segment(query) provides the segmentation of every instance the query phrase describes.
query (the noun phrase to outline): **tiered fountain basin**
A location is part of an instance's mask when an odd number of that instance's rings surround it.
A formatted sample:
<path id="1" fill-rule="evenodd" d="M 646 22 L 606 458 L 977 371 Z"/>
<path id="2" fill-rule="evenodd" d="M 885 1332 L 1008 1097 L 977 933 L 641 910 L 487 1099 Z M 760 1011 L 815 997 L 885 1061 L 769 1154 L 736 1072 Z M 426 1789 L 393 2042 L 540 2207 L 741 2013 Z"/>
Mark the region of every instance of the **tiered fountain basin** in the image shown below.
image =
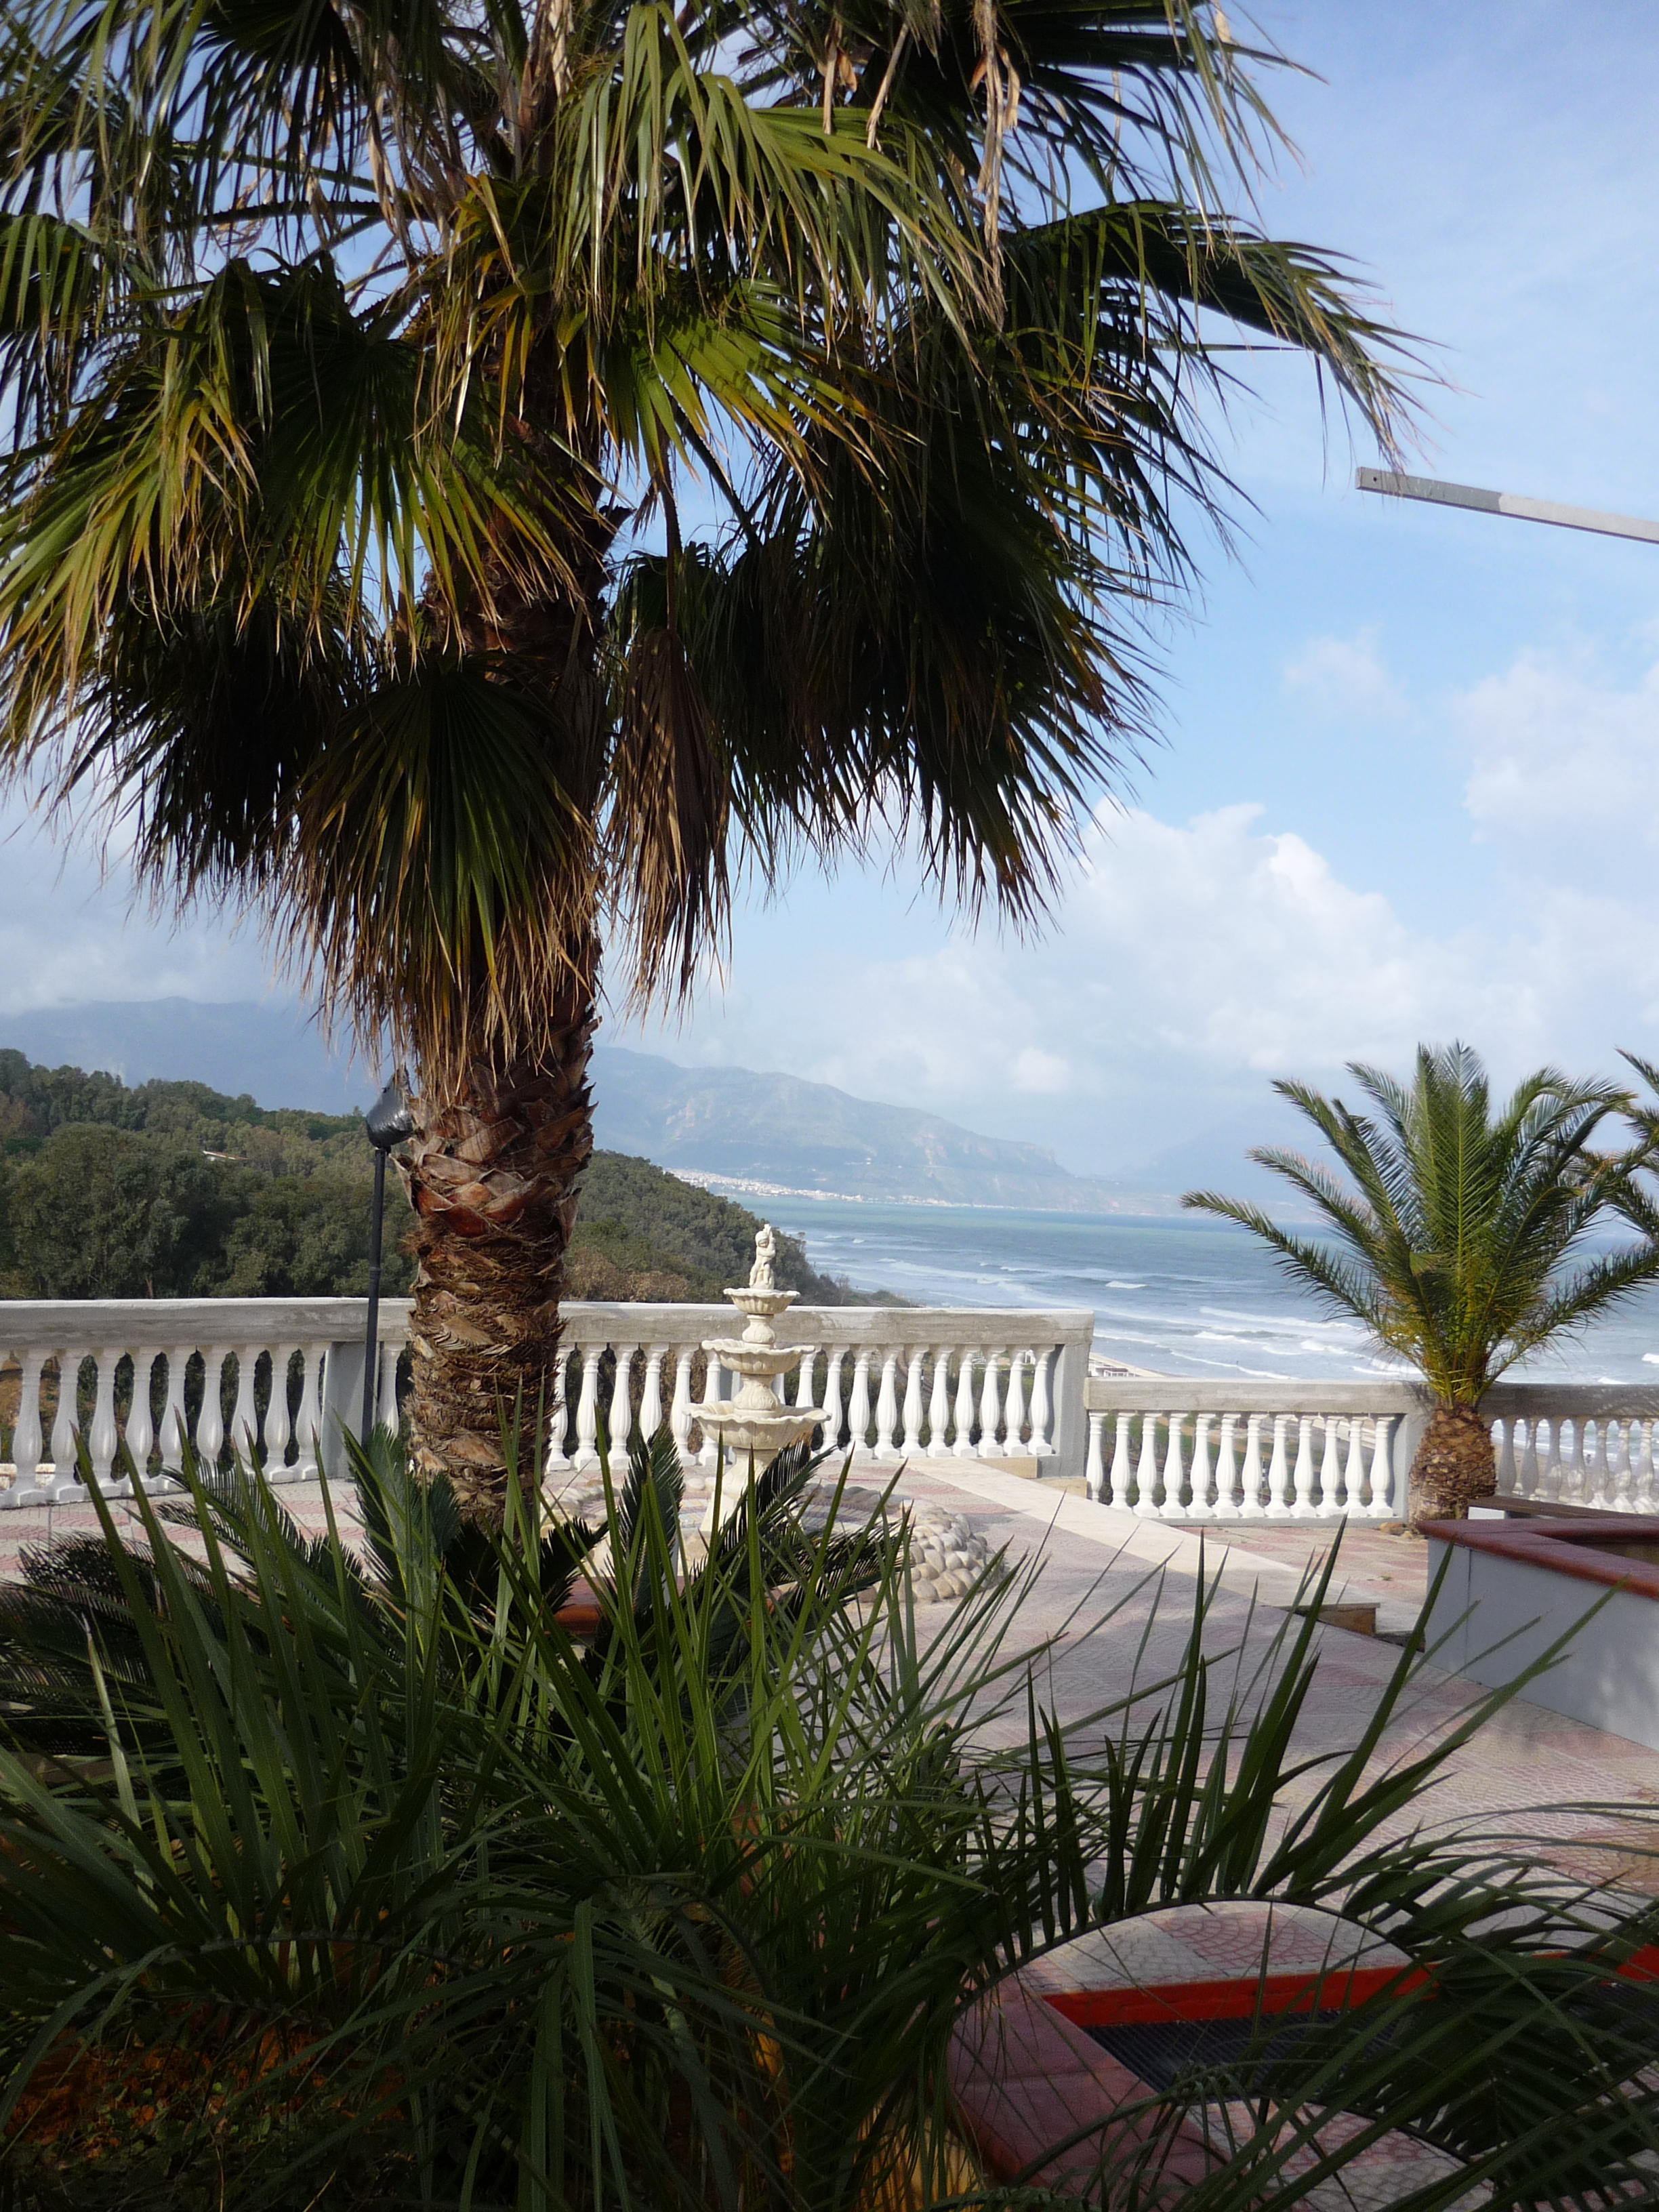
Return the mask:
<path id="1" fill-rule="evenodd" d="M 1517 1522 L 1489 1518 L 1426 1523 L 1431 1583 L 1449 1549 L 1452 1559 L 1428 1625 L 1428 1643 L 1449 1637 L 1434 1662 L 1492 1688 L 1504 1686 L 1565 1632 L 1573 1632 L 1563 1657 L 1525 1687 L 1526 1699 L 1619 1736 L 1659 1749 L 1659 1546 L 1653 1516 L 1598 1513 L 1571 1518 L 1539 1516 Z M 1599 1598 L 1606 1603 L 1587 1620 Z"/>
<path id="2" fill-rule="evenodd" d="M 757 1476 L 784 1448 L 808 1437 L 827 1417 L 823 1407 L 789 1406 L 781 1401 L 775 1385 L 817 1349 L 808 1345 L 779 1345 L 772 1323 L 796 1300 L 797 1293 L 762 1284 L 727 1289 L 722 1293 L 748 1320 L 742 1339 L 704 1340 L 703 1351 L 740 1380 L 731 1399 L 715 1399 L 694 1405 L 692 1411 L 708 1438 L 717 1442 L 724 1455 L 724 1473 L 703 1522 L 707 1532 L 728 1517 L 744 1495 L 750 1467 Z"/>

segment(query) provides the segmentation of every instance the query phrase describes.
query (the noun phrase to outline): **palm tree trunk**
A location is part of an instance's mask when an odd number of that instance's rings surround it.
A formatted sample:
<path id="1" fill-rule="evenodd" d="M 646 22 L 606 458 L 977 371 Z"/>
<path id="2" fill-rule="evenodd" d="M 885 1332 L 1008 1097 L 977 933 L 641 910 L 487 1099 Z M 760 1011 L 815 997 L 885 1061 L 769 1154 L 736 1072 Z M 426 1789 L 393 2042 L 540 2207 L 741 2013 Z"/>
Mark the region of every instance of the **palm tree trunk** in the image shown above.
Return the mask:
<path id="1" fill-rule="evenodd" d="M 1478 1408 L 1440 1401 L 1436 1404 L 1410 1469 L 1410 1516 L 1413 1528 L 1426 1520 L 1466 1518 L 1470 1502 L 1493 1495 L 1496 1486 L 1495 1459 L 1490 1431 Z"/>
<path id="2" fill-rule="evenodd" d="M 417 1261 L 412 1321 L 414 1466 L 425 1479 L 447 1473 L 467 1512 L 500 1519 L 511 1465 L 527 1493 L 538 1484 L 540 1420 L 550 1404 L 566 1251 L 576 1208 L 578 1181 L 592 1152 L 592 1101 L 587 1080 L 598 973 L 598 944 L 590 938 L 569 990 L 548 1008 L 544 1029 L 532 1047 L 473 1060 L 441 1095 L 424 1095 L 414 1104 L 417 1127 L 402 1169 L 416 1218 L 412 1245 Z"/>

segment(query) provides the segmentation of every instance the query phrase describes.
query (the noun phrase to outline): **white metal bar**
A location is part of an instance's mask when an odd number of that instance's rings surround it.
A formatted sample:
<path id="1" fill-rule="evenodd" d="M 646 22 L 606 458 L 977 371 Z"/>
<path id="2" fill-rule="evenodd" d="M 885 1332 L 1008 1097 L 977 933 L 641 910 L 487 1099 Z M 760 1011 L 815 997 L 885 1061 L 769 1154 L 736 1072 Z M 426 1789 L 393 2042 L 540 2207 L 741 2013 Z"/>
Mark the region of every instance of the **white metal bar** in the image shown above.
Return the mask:
<path id="1" fill-rule="evenodd" d="M 1659 544 L 1659 522 L 1392 471 L 1361 466 L 1356 473 L 1357 489 L 1389 495 L 1458 507 L 1595 533 Z"/>

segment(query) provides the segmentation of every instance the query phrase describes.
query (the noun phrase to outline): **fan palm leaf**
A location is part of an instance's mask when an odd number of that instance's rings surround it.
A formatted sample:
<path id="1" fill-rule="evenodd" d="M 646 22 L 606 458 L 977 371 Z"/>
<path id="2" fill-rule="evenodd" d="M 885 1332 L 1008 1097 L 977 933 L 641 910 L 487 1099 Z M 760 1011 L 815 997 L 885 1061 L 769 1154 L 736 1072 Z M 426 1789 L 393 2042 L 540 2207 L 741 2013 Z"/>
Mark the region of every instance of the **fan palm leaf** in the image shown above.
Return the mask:
<path id="1" fill-rule="evenodd" d="M 1192 580 L 1194 517 L 1224 526 L 1234 499 L 1214 439 L 1243 360 L 1226 332 L 1300 353 L 1388 447 L 1407 415 L 1408 357 L 1337 260 L 1261 230 L 1250 194 L 1278 140 L 1261 85 L 1275 57 L 1240 45 L 1196 0 L 851 0 L 846 7 L 459 4 L 459 0 L 21 0 L 0 25 L 0 363 L 9 450 L 0 493 L 0 768 L 79 822 L 125 816 L 141 881 L 165 898 L 251 904 L 332 1016 L 394 1042 L 416 1068 L 415 1413 L 419 1466 L 500 1512 L 501 1407 L 532 1416 L 556 1342 L 562 1253 L 592 1128 L 586 1073 L 607 929 L 621 994 L 683 995 L 726 939 L 733 886 L 906 841 L 943 895 L 1033 925 L 1049 909 L 1091 807 L 1122 781 L 1155 726 L 1144 617 Z"/>

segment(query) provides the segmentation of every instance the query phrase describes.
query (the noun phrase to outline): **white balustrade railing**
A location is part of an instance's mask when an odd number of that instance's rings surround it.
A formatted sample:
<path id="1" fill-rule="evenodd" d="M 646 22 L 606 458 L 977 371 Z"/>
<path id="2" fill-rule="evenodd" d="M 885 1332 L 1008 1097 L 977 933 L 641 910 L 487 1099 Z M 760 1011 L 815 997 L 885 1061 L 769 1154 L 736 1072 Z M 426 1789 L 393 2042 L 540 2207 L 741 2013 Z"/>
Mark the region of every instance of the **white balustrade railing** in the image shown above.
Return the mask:
<path id="1" fill-rule="evenodd" d="M 83 1496 L 76 1473 L 79 1448 L 109 1495 L 130 1492 L 133 1470 L 150 1487 L 178 1461 L 181 1431 L 203 1459 L 217 1462 L 228 1446 L 258 1455 L 274 1481 L 343 1472 L 344 1432 L 361 1424 L 365 1302 L 343 1298 L 170 1301 L 0 1302 L 0 1372 L 10 1371 L 20 1395 L 1 1505 L 52 1504 Z M 787 1337 L 815 1347 L 793 1378 L 793 1403 L 825 1408 L 824 1440 L 864 1461 L 963 1455 L 1079 1477 L 1084 1470 L 1083 1388 L 1094 1321 L 1091 1313 L 795 1307 L 787 1317 Z M 684 1453 L 713 1463 L 716 1440 L 692 1422 L 693 1402 L 732 1395 L 732 1377 L 702 1352 L 702 1340 L 734 1333 L 730 1307 L 587 1303 L 568 1303 L 549 1413 L 549 1474 L 597 1466 L 599 1430 L 625 1437 L 635 1418 L 648 1435 L 666 1418 Z M 398 1359 L 408 1337 L 409 1301 L 382 1303 L 377 1402 L 383 1419 L 395 1403 Z"/>
<path id="2" fill-rule="evenodd" d="M 1407 1382 L 1340 1385 L 1296 1381 L 1237 1386 L 1146 1376 L 1092 1376 L 1085 1386 L 1089 1432 L 1085 1473 L 1089 1496 L 1142 1516 L 1182 1522 L 1406 1517 L 1409 1468 L 1428 1417 L 1424 1395 Z M 1516 1383 L 1494 1386 L 1481 1407 L 1493 1437 L 1498 1492 L 1525 1500 L 1659 1514 L 1659 1477 L 1655 1466 L 1659 1391 L 1638 1386 Z"/>
<path id="3" fill-rule="evenodd" d="M 864 1462 L 963 1455 L 1076 1476 L 1083 1474 L 1083 1386 L 1093 1327 L 1092 1313 L 936 1309 L 793 1307 L 778 1323 L 781 1338 L 814 1347 L 781 1386 L 793 1404 L 824 1409 L 820 1441 Z M 733 1377 L 700 1349 L 704 1340 L 733 1334 L 730 1307 L 590 1303 L 565 1306 L 565 1354 L 557 1371 L 551 1416 L 549 1473 L 596 1467 L 601 1409 L 609 1436 L 626 1435 L 632 1417 L 648 1435 L 665 1413 L 684 1456 L 713 1464 L 717 1435 L 693 1419 L 692 1405 L 732 1395 Z"/>

